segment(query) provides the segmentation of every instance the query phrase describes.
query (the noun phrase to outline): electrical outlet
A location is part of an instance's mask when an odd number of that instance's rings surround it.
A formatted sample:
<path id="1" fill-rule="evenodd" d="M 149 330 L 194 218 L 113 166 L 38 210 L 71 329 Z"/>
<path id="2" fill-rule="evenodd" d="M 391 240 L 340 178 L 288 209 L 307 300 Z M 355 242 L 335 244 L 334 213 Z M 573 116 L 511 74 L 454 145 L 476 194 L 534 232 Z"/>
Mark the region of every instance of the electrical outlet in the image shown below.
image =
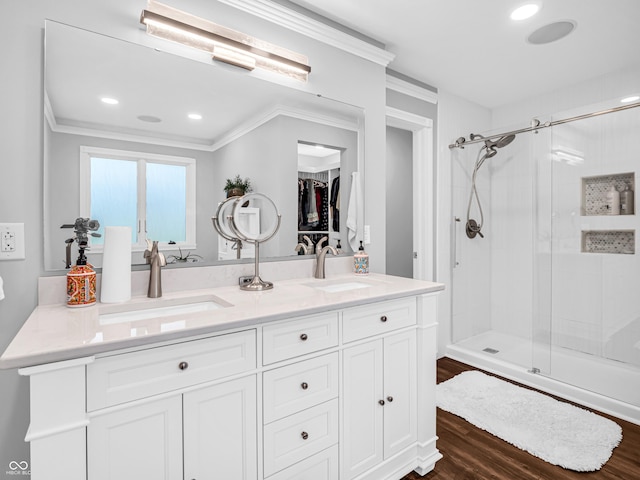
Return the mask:
<path id="1" fill-rule="evenodd" d="M 0 260 L 6 260 L 25 259 L 25 250 L 24 227 L 24 223 L 0 223 Z"/>

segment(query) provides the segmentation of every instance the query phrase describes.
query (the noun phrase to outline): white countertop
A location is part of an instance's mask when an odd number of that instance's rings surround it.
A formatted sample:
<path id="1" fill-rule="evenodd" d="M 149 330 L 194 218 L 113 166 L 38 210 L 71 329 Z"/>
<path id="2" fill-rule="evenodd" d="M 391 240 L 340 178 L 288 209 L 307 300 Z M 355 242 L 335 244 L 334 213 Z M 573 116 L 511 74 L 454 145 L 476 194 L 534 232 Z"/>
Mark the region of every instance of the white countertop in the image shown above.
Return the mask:
<path id="1" fill-rule="evenodd" d="M 320 280 L 310 278 L 276 281 L 272 290 L 257 292 L 241 291 L 238 286 L 220 287 L 169 293 L 158 299 L 150 299 L 145 296 L 135 297 L 123 304 L 99 304 L 83 308 L 69 308 L 65 305 L 41 305 L 36 308 L 0 358 L 0 369 L 23 367 L 90 356 L 119 349 L 135 347 L 250 326 L 300 315 L 308 315 L 325 311 L 443 290 L 442 284 L 377 274 L 362 276 L 347 274 Z M 175 302 L 182 303 L 186 298 L 207 300 L 211 299 L 224 306 L 215 310 L 129 321 L 106 321 L 101 315 L 129 309 L 163 307 Z M 338 286 L 354 282 L 367 285 L 365 287 L 333 292 L 322 291 L 316 287 L 332 285 Z"/>

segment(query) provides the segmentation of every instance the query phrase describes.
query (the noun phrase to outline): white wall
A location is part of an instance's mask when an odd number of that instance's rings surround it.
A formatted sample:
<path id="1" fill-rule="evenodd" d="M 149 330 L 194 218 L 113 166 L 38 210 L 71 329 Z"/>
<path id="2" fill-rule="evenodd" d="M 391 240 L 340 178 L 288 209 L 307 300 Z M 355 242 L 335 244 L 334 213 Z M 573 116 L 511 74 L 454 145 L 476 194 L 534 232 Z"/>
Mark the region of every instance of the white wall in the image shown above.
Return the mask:
<path id="1" fill-rule="evenodd" d="M 388 247 L 386 253 L 387 274 L 413 278 L 413 209 L 412 166 L 413 160 L 412 143 L 413 137 L 412 132 L 391 127 L 387 127 L 386 136 L 386 154 L 387 158 L 386 181 L 387 201 L 386 208 L 387 212 L 386 233 Z"/>
<path id="2" fill-rule="evenodd" d="M 4 68 L 11 74 L 0 75 L 0 87 L 3 92 L 3 113 L 0 125 L 2 152 L 0 167 L 0 222 L 25 222 L 26 246 L 26 261 L 0 262 L 0 275 L 4 279 L 6 298 L 0 302 L 0 351 L 4 349 L 36 305 L 37 278 L 43 270 L 42 122 L 43 118 L 42 79 L 43 52 L 42 48 L 44 19 L 48 18 L 136 42 L 149 44 L 154 41 L 139 27 L 139 14 L 147 2 L 126 0 L 89 0 L 82 2 L 71 0 L 34 0 L 27 2 L 3 2 L 1 8 L 4 25 L 0 32 L 0 47 Z M 269 21 L 241 13 L 232 7 L 210 0 L 184 0 L 179 2 L 170 0 L 165 2 L 265 40 L 308 55 L 313 69 L 309 82 L 300 88 L 365 108 L 366 112 L 365 133 L 366 166 L 364 175 L 366 215 L 365 222 L 371 225 L 372 244 L 368 247 L 374 271 L 384 272 L 385 231 L 384 177 L 373 173 L 384 170 L 385 104 L 386 68 L 274 25 Z M 14 370 L 0 371 L 0 389 L 3 393 L 0 414 L 0 470 L 11 461 L 28 460 L 28 447 L 23 441 L 28 423 L 28 385 Z"/>

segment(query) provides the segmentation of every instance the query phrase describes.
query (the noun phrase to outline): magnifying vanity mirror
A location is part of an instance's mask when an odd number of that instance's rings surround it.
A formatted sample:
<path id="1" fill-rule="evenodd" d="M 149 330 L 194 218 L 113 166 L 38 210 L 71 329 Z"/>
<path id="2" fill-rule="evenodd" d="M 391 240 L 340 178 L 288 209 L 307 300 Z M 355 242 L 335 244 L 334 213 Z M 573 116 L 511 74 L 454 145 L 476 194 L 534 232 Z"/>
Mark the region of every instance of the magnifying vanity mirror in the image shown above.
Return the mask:
<path id="1" fill-rule="evenodd" d="M 221 204 L 215 217 L 212 218 L 214 226 L 222 238 L 233 242 L 240 258 L 244 245 L 249 244 L 253 247 L 248 256 L 254 256 L 255 273 L 253 278 L 249 281 L 240 285 L 241 289 L 251 291 L 267 290 L 273 288 L 273 283 L 263 281 L 259 276 L 260 244 L 270 240 L 277 232 L 281 224 L 281 217 L 274 202 L 268 197 L 260 193 L 250 193 L 243 196 L 229 198 Z"/>
<path id="2" fill-rule="evenodd" d="M 60 227 L 79 217 L 97 218 L 102 226 L 129 224 L 132 228 L 132 264 L 143 263 L 142 253 L 147 240 L 158 240 L 161 250 L 178 258 L 198 259 L 181 264 L 192 266 L 253 260 L 251 242 L 244 241 L 240 253 L 212 228 L 211 215 L 225 216 L 216 210 L 225 197 L 225 181 L 239 175 L 250 179 L 254 190 L 262 193 L 277 205 L 282 219 L 280 227 L 269 242 L 260 247 L 262 259 L 302 258 L 295 249 L 303 234 L 311 238 L 327 236 L 332 246 L 341 246 L 344 253 L 350 253 L 345 226 L 351 174 L 362 165 L 364 116 L 363 109 L 297 89 L 261 78 L 257 74 L 232 67 L 163 51 L 164 41 L 155 39 L 153 48 L 47 20 L 45 33 L 44 128 L 45 270 L 64 270 L 66 234 Z M 301 180 L 316 177 L 316 196 L 322 184 L 327 190 L 320 194 L 320 215 L 327 211 L 324 223 L 311 229 L 300 221 Z M 298 151 L 302 145 L 307 148 L 326 147 L 333 152 L 329 168 L 307 162 L 312 155 Z M 89 261 L 96 267 L 101 267 L 101 244 L 93 242 L 88 252 Z M 336 208 L 336 189 L 330 188 L 337 177 L 342 208 Z M 226 232 L 234 236 L 229 225 Z M 240 232 L 246 225 L 238 224 Z"/>

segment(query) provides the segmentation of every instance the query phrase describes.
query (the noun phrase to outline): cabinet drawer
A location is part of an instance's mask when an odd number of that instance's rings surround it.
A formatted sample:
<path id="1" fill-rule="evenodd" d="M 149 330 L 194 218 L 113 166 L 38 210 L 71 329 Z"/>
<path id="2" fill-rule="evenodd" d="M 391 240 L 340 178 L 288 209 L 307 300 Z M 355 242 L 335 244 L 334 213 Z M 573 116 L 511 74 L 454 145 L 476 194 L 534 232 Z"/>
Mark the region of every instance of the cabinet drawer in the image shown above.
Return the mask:
<path id="1" fill-rule="evenodd" d="M 333 446 L 290 467 L 270 477 L 269 480 L 339 480 L 338 451 L 338 445 Z"/>
<path id="2" fill-rule="evenodd" d="M 338 393 L 338 352 L 265 372 L 263 376 L 263 392 L 264 424 L 268 423 L 337 397 Z"/>
<path id="3" fill-rule="evenodd" d="M 293 320 L 285 323 L 263 327 L 263 364 L 269 364 L 338 345 L 338 313 L 333 313 L 325 314 Z"/>
<path id="4" fill-rule="evenodd" d="M 416 302 L 414 297 L 412 297 L 346 309 L 343 314 L 343 340 L 345 343 L 383 333 L 416 324 Z"/>
<path id="5" fill-rule="evenodd" d="M 337 443 L 338 439 L 338 399 L 327 402 L 272 423 L 264 427 L 264 476 L 269 476 L 321 451 Z"/>
<path id="6" fill-rule="evenodd" d="M 98 359 L 87 366 L 87 410 L 90 411 L 165 392 L 251 370 L 256 367 L 256 336 L 255 329 L 241 332 L 198 340 L 191 341 Z"/>

